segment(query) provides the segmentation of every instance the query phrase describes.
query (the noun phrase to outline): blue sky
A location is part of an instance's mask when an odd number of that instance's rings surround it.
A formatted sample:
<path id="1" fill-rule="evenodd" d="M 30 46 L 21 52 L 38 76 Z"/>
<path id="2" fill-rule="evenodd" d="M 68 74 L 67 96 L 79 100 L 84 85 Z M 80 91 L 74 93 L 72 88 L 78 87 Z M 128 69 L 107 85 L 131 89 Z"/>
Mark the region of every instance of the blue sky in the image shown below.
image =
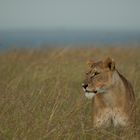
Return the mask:
<path id="1" fill-rule="evenodd" d="M 43 30 L 54 29 L 79 29 L 108 30 L 140 30 L 140 0 L 0 0 L 0 30 L 19 29 L 39 29 Z"/>

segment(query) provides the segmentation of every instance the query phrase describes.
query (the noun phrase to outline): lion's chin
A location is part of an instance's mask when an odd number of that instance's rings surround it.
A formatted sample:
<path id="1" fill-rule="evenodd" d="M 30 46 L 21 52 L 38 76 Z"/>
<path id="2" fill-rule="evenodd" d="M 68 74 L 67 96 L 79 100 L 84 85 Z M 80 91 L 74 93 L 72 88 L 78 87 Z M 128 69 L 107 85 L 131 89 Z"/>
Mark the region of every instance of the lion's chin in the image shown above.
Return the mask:
<path id="1" fill-rule="evenodd" d="M 85 96 L 89 99 L 92 99 L 96 94 L 93 92 L 85 92 Z"/>

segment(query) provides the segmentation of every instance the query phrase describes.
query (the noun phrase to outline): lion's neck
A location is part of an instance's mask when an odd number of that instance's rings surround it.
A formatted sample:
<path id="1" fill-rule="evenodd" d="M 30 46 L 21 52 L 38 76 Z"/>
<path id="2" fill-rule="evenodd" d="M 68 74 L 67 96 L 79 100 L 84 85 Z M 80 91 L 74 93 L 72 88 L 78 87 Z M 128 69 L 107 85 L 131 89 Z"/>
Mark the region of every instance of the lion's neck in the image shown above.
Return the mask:
<path id="1" fill-rule="evenodd" d="M 118 103 L 119 101 L 120 105 L 124 103 L 120 101 L 123 100 L 125 96 L 125 94 L 124 94 L 126 90 L 123 82 L 120 76 L 118 71 L 117 70 L 113 72 L 112 79 L 112 87 L 109 89 L 108 89 L 107 93 L 103 95 L 103 97 L 106 103 L 110 106 L 110 105 L 112 106 L 116 106 L 117 102 Z"/>

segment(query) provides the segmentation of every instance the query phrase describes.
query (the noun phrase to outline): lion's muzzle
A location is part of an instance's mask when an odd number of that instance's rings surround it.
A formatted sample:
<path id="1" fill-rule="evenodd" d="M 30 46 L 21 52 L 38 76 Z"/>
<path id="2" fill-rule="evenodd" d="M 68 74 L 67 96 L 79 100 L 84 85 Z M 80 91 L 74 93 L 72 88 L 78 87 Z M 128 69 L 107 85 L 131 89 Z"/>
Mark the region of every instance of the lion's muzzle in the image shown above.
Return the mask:
<path id="1" fill-rule="evenodd" d="M 88 87 L 88 84 L 84 84 L 83 82 L 82 87 L 86 97 L 89 99 L 91 99 L 96 95 L 97 91 L 90 90 Z"/>

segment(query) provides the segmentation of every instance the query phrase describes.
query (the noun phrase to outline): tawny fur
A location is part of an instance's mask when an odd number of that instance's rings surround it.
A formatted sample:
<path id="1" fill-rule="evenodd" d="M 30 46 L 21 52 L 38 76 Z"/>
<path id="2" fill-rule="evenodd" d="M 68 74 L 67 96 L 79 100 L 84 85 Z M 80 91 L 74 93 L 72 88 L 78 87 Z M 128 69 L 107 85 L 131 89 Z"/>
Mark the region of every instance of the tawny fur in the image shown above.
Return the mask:
<path id="1" fill-rule="evenodd" d="M 128 126 L 132 123 L 134 118 L 135 100 L 133 89 L 131 85 L 128 80 L 118 72 L 118 71 L 115 67 L 115 62 L 110 58 L 108 58 L 103 61 L 95 62 L 90 61 L 90 64 L 85 81 L 84 80 L 84 85 L 86 85 L 85 91 L 91 93 L 95 93 L 96 90 L 96 95 L 92 98 L 93 112 L 93 123 L 94 127 L 98 128 L 101 127 L 107 127 L 111 125 L 112 123 L 115 127 L 122 126 Z M 102 90 L 104 93 L 99 92 Z"/>

